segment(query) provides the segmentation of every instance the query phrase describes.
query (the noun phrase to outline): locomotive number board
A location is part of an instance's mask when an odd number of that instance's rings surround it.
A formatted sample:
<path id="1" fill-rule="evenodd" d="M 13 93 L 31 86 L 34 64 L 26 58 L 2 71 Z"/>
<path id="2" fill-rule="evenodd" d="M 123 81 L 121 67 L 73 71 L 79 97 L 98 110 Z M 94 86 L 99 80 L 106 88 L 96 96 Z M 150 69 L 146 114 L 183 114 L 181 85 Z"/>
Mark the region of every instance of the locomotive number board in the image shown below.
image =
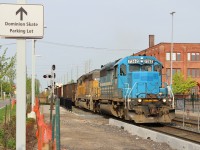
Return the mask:
<path id="1" fill-rule="evenodd" d="M 153 64 L 153 60 L 149 59 L 129 59 L 128 62 L 128 64 L 141 64 L 139 63 L 148 64 Z"/>

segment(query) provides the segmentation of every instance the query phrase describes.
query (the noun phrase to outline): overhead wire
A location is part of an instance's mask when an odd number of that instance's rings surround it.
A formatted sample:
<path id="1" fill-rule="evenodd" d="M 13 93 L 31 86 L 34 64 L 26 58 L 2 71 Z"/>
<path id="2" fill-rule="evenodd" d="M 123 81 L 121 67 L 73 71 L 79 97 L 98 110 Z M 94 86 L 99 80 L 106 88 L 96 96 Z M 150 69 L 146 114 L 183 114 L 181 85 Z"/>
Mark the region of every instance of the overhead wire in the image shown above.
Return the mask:
<path id="1" fill-rule="evenodd" d="M 57 42 L 53 42 L 47 41 L 39 40 L 36 42 L 40 43 L 49 44 L 59 46 L 71 47 L 76 48 L 92 49 L 101 50 L 117 51 L 126 51 L 124 50 L 128 51 L 132 51 L 134 50 L 130 48 L 131 49 L 123 48 L 110 48 L 100 47 L 88 46 L 78 45 L 70 44 L 66 44 Z M 14 45 L 17 43 L 8 43 L 4 44 L 0 44 L 0 46 L 3 46 Z M 140 50 L 138 49 L 133 49 L 136 51 Z M 26 42 L 30 42 L 32 41 L 28 41 Z"/>
<path id="2" fill-rule="evenodd" d="M 70 47 L 77 48 L 91 49 L 102 50 L 106 50 L 115 51 L 124 50 L 122 51 L 127 50 L 131 50 L 133 49 L 122 48 L 118 49 L 120 48 L 111 48 L 99 47 L 87 46 L 79 45 L 67 44 L 55 42 L 43 41 L 38 41 L 39 43 L 43 43 L 48 44 L 60 46 Z"/>

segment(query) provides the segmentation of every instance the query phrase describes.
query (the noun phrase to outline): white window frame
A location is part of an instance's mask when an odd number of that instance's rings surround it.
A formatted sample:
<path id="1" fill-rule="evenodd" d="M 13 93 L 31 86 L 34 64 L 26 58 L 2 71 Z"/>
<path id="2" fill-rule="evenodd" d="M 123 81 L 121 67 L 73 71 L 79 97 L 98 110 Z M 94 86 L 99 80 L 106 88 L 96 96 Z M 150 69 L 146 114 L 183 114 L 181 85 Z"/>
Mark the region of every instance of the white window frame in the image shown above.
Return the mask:
<path id="1" fill-rule="evenodd" d="M 170 53 L 166 53 L 166 60 L 168 60 L 169 62 L 170 58 Z"/>
<path id="2" fill-rule="evenodd" d="M 191 60 L 191 56 L 190 53 L 187 53 L 187 60 L 190 61 Z"/>
<path id="3" fill-rule="evenodd" d="M 172 60 L 175 61 L 176 59 L 176 53 L 172 53 Z"/>

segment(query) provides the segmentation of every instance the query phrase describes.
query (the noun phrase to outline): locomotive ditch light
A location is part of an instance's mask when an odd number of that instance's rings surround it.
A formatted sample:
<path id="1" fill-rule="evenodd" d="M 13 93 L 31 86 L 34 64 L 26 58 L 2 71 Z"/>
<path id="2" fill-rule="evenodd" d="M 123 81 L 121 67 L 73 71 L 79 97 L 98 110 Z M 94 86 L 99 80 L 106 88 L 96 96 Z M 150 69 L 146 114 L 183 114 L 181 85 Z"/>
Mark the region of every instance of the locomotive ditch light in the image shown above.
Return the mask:
<path id="1" fill-rule="evenodd" d="M 47 78 L 47 75 L 43 75 L 43 78 Z"/>
<path id="2" fill-rule="evenodd" d="M 142 101 L 142 99 L 139 98 L 138 101 L 140 104 Z"/>
<path id="3" fill-rule="evenodd" d="M 173 99 L 169 98 L 168 101 L 171 102 L 172 100 Z"/>
<path id="4" fill-rule="evenodd" d="M 51 78 L 53 76 L 49 75 L 48 74 L 48 78 Z"/>
<path id="5" fill-rule="evenodd" d="M 164 102 L 164 104 L 167 100 L 165 98 L 161 100 Z"/>

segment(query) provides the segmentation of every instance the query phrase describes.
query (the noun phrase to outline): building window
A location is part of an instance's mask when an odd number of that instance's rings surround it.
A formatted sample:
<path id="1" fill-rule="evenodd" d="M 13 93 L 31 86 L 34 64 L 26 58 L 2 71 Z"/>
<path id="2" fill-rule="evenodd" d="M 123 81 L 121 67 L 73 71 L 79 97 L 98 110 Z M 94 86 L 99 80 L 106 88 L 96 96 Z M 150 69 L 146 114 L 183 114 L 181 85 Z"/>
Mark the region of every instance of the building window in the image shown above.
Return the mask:
<path id="1" fill-rule="evenodd" d="M 191 60 L 190 55 L 190 53 L 188 53 L 187 56 L 188 61 L 190 61 Z"/>
<path id="2" fill-rule="evenodd" d="M 177 53 L 177 60 L 176 58 L 177 61 L 181 61 L 181 53 Z"/>
<path id="3" fill-rule="evenodd" d="M 187 75 L 193 77 L 193 78 L 197 78 L 200 77 L 200 68 L 189 68 L 191 69 L 187 69 Z"/>
<path id="4" fill-rule="evenodd" d="M 188 53 L 187 55 L 188 61 L 200 61 L 200 53 Z"/>
<path id="5" fill-rule="evenodd" d="M 166 53 L 166 60 L 170 60 L 170 53 Z"/>
<path id="6" fill-rule="evenodd" d="M 176 59 L 176 53 L 172 53 L 172 60 L 175 61 Z"/>
<path id="7" fill-rule="evenodd" d="M 173 68 L 172 71 L 172 76 L 176 73 L 180 73 L 181 71 L 181 69 L 179 68 Z M 167 77 L 170 78 L 171 76 L 171 70 L 172 69 L 168 68 L 166 70 Z"/>
<path id="8" fill-rule="evenodd" d="M 180 73 L 181 71 L 181 69 L 179 68 L 173 68 L 172 71 L 172 76 L 176 73 Z M 170 77 L 171 75 L 171 69 L 169 68 L 167 68 L 166 71 L 167 76 Z"/>
<path id="9" fill-rule="evenodd" d="M 172 59 L 174 61 L 181 61 L 181 53 L 172 53 Z M 170 56 L 171 53 L 166 53 L 166 60 L 169 60 L 167 61 L 171 60 L 171 54 Z"/>

